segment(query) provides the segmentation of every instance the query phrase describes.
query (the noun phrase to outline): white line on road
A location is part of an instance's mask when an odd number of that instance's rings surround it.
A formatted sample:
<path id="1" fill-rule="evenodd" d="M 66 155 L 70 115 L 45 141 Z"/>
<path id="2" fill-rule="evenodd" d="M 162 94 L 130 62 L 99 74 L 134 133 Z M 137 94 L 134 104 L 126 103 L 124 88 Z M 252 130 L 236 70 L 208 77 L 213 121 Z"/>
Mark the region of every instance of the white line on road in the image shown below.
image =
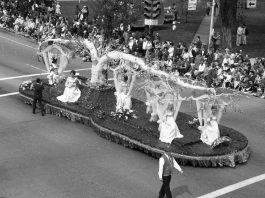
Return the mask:
<path id="1" fill-rule="evenodd" d="M 37 48 L 24 44 L 13 40 L 2 36 L 0 36 L 0 38 L 2 38 L 10 41 L 17 44 L 27 47 L 33 49 L 37 49 Z"/>
<path id="2" fill-rule="evenodd" d="M 42 69 L 29 64 L 26 64 L 26 65 L 38 70 L 40 70 L 45 72 L 47 71 Z"/>
<path id="3" fill-rule="evenodd" d="M 25 75 L 17 76 L 2 78 L 0 78 L 0 81 L 9 80 L 17 79 L 22 78 L 31 77 L 45 75 L 50 74 L 47 72 L 43 73 L 33 74 Z M 77 69 L 74 71 L 82 71 L 89 70 L 92 68 L 85 68 L 81 69 Z M 63 71 L 65 72 L 69 72 L 72 70 L 65 70 L 67 71 Z"/>
<path id="4" fill-rule="evenodd" d="M 2 94 L 1 93 L 0 98 L 3 97 L 15 95 L 19 94 L 19 92 L 13 92 L 11 93 L 6 94 Z"/>
<path id="5" fill-rule="evenodd" d="M 265 180 L 265 174 L 264 174 L 254 177 L 248 179 L 234 184 L 215 191 L 208 194 L 197 197 L 198 198 L 213 198 L 218 197 L 220 196 L 231 192 L 244 187 L 261 181 L 264 180 Z"/>

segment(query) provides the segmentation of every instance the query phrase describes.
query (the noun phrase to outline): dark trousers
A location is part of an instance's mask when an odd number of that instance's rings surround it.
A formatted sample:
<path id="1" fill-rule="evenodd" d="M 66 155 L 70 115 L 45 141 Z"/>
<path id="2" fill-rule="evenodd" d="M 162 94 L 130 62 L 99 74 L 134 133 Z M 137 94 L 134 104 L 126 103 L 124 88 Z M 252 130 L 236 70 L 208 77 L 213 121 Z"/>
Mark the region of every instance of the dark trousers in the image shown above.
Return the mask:
<path id="1" fill-rule="evenodd" d="M 165 194 L 167 198 L 172 198 L 172 193 L 171 195 L 170 187 L 171 175 L 169 176 L 164 176 L 162 177 L 163 181 L 163 183 L 160 190 L 159 194 L 159 198 L 164 198 Z"/>
<path id="2" fill-rule="evenodd" d="M 33 113 L 35 113 L 37 101 L 39 105 L 39 106 L 41 110 L 42 114 L 44 114 L 44 108 L 42 104 L 42 98 L 34 98 L 33 101 Z"/>

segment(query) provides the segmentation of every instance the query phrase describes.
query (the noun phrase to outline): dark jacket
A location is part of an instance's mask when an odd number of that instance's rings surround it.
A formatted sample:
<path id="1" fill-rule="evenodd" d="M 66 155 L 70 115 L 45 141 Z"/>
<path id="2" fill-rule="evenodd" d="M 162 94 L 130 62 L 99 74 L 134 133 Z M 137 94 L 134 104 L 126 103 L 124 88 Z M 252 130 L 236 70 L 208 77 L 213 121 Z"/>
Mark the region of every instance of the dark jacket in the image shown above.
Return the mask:
<path id="1" fill-rule="evenodd" d="M 207 78 L 206 76 L 207 87 L 211 87 L 212 84 L 217 77 L 217 72 L 215 68 L 211 68 L 213 69 L 210 69 Z"/>
<path id="2" fill-rule="evenodd" d="M 40 83 L 35 83 L 33 86 L 34 94 L 34 98 L 39 99 L 43 98 L 42 97 L 42 93 L 44 89 L 44 86 Z"/>

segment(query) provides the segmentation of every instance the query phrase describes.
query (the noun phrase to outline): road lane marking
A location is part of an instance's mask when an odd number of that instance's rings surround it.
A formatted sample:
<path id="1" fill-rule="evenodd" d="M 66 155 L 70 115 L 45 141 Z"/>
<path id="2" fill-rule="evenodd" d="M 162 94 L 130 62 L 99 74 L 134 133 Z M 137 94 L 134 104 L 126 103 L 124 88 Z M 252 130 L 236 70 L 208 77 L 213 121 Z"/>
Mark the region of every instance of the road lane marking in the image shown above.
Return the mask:
<path id="1" fill-rule="evenodd" d="M 0 38 L 2 38 L 10 41 L 17 44 L 27 47 L 33 49 L 37 49 L 37 47 L 33 47 L 19 42 L 13 40 L 2 36 L 0 36 Z"/>
<path id="2" fill-rule="evenodd" d="M 16 76 L 10 77 L 0 78 L 0 81 L 9 80 L 17 79 L 22 78 L 31 77 L 45 75 L 50 74 L 47 72 L 43 73 L 33 74 L 26 75 Z M 91 70 L 91 68 L 85 68 L 81 69 L 77 69 L 74 71 L 80 71 Z M 65 71 L 64 72 L 64 73 L 69 72 L 72 70 L 67 70 Z"/>
<path id="3" fill-rule="evenodd" d="M 261 181 L 264 180 L 265 180 L 265 174 L 263 174 L 258 176 L 250 178 L 246 180 L 233 184 L 223 188 L 202 196 L 196 198 L 213 198 L 218 197 L 220 196 L 231 192 L 244 187 Z"/>
<path id="4" fill-rule="evenodd" d="M 26 65 L 38 70 L 40 70 L 45 72 L 47 71 L 42 69 L 29 64 L 26 64 Z"/>
<path id="5" fill-rule="evenodd" d="M 18 95 L 20 93 L 18 92 L 13 92 L 11 93 L 6 94 L 2 94 L 1 93 L 0 98 L 14 95 Z"/>
<path id="6" fill-rule="evenodd" d="M 49 73 L 40 73 L 36 74 L 32 74 L 26 75 L 16 76 L 10 77 L 0 78 L 0 81 L 9 80 L 17 79 L 21 78 L 32 77 L 37 76 L 46 75 Z"/>

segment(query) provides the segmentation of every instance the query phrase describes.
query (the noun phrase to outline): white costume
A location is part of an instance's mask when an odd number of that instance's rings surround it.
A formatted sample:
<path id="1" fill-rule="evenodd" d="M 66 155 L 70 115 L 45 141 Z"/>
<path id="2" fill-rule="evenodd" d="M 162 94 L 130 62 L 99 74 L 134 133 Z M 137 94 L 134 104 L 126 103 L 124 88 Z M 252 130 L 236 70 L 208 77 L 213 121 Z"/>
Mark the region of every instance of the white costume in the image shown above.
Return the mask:
<path id="1" fill-rule="evenodd" d="M 130 110 L 132 105 L 131 102 L 131 96 L 125 93 L 128 91 L 126 91 L 127 87 L 126 83 L 122 83 L 122 81 L 120 86 L 121 88 L 119 89 L 123 91 L 116 91 L 115 94 L 117 100 L 116 107 L 116 111 L 118 111 L 120 109 L 126 110 Z"/>
<path id="2" fill-rule="evenodd" d="M 65 84 L 65 89 L 63 95 L 57 97 L 57 99 L 61 101 L 62 102 L 72 102 L 72 103 L 77 101 L 81 95 L 81 92 L 76 85 L 77 78 L 68 77 Z"/>
<path id="3" fill-rule="evenodd" d="M 170 143 L 176 138 L 183 138 L 183 136 L 180 132 L 176 123 L 174 119 L 173 113 L 172 112 L 168 112 L 166 116 L 166 120 L 161 122 L 159 126 L 160 134 L 159 140 L 165 143 Z"/>
<path id="4" fill-rule="evenodd" d="M 202 129 L 201 138 L 199 139 L 203 140 L 201 141 L 209 145 L 212 145 L 213 142 L 220 137 L 219 126 L 218 128 L 218 123 L 215 117 L 211 117 L 213 118 L 210 118 L 210 121 L 209 119 L 207 123 Z"/>
<path id="5" fill-rule="evenodd" d="M 58 68 L 56 64 L 52 63 L 50 68 L 50 72 L 47 76 L 47 77 L 49 81 L 50 86 L 51 85 L 59 83 L 59 81 Z"/>

